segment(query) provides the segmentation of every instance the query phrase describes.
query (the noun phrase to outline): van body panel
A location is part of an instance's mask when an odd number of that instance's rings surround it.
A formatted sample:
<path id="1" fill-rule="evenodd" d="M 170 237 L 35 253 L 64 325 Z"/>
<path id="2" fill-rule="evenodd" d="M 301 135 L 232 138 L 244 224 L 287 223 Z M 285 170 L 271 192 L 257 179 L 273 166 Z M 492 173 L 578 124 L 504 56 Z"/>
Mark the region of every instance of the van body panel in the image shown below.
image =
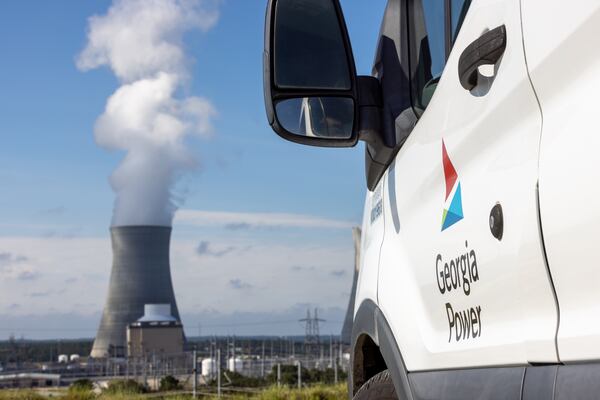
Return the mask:
<path id="1" fill-rule="evenodd" d="M 597 250 L 599 241 L 600 208 L 597 203 L 600 196 L 600 159 L 597 153 L 600 148 L 600 123 L 598 117 L 598 109 L 600 102 L 600 57 L 597 40 L 600 36 L 600 2 L 593 0 L 583 0 L 572 3 L 556 0 L 537 1 L 523 0 L 523 13 L 524 41 L 529 72 L 542 109 L 543 119 L 539 166 L 540 213 L 549 266 L 555 286 L 560 309 L 560 325 L 558 333 L 558 350 L 562 362 L 600 360 L 600 274 Z"/>
<path id="2" fill-rule="evenodd" d="M 519 0 L 494 1 L 481 0 L 472 3 L 431 101 L 387 172 L 383 193 L 385 230 L 379 265 L 378 304 L 390 325 L 409 371 L 558 362 L 555 344 L 557 310 L 551 284 L 546 268 L 538 225 L 536 188 L 538 176 L 538 153 L 542 118 L 527 72 L 522 42 Z M 479 85 L 470 92 L 462 88 L 458 78 L 458 60 L 463 50 L 485 32 L 502 25 L 506 27 L 506 49 L 494 72 L 494 78 Z M 490 212 L 497 204 L 501 205 L 505 222 L 501 241 L 492 235 L 489 224 Z"/>

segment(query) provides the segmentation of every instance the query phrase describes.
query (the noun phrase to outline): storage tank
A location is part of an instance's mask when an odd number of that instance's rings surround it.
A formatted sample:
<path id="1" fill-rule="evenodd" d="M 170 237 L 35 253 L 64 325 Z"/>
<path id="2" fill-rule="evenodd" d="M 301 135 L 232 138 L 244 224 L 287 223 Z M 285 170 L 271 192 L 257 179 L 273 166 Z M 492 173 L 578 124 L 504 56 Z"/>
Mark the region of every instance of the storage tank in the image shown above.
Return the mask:
<path id="1" fill-rule="evenodd" d="M 228 370 L 233 372 L 242 373 L 243 369 L 243 360 L 240 358 L 236 357 L 236 358 L 231 357 L 228 359 L 228 363 L 227 368 Z"/>
<path id="2" fill-rule="evenodd" d="M 126 331 L 127 325 L 134 322 L 144 315 L 144 304 L 170 304 L 173 317 L 179 322 L 181 321 L 175 298 L 170 271 L 169 254 L 171 227 L 163 226 L 119 226 L 111 228 L 111 233 L 113 256 L 113 262 L 109 285 L 108 295 L 98 331 L 91 353 L 91 357 L 124 357 L 127 350 Z"/>
<path id="3" fill-rule="evenodd" d="M 217 369 L 216 360 L 213 358 L 207 358 L 202 360 L 201 365 L 201 374 L 205 379 L 210 380 L 215 378 L 217 374 Z"/>
<path id="4" fill-rule="evenodd" d="M 71 354 L 69 358 L 71 362 L 78 362 L 80 358 L 79 354 Z"/>
<path id="5" fill-rule="evenodd" d="M 68 359 L 68 355 L 64 354 L 60 354 L 58 357 L 58 362 L 61 363 L 68 363 L 69 357 Z"/>

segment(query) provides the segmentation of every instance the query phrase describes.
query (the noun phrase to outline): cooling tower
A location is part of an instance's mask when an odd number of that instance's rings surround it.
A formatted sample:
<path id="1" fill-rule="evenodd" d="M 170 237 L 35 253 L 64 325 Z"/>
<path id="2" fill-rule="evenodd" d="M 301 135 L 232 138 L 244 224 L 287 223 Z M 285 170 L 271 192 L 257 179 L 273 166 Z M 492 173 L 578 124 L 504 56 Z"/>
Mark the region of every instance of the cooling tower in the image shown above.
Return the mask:
<path id="1" fill-rule="evenodd" d="M 169 253 L 171 227 L 159 226 L 120 226 L 111 228 L 111 233 L 113 256 L 113 262 L 109 285 L 108 296 L 96 338 L 91 353 L 91 357 L 123 356 L 127 350 L 126 335 L 127 325 L 137 320 L 144 315 L 144 304 L 171 304 L 171 313 L 177 320 L 181 321 L 175 299 L 170 270 Z"/>
<path id="2" fill-rule="evenodd" d="M 345 344 L 350 344 L 352 332 L 354 315 L 355 301 L 358 279 L 360 264 L 360 253 L 361 233 L 361 229 L 357 227 L 352 228 L 354 245 L 355 252 L 354 273 L 352 286 L 347 310 L 341 334 L 341 341 Z"/>

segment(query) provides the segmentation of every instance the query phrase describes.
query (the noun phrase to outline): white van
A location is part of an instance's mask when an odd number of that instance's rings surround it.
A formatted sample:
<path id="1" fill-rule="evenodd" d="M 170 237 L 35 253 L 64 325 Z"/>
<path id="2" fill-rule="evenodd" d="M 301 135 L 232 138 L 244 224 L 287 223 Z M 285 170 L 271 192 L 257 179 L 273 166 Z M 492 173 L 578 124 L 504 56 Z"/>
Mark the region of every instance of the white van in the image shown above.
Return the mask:
<path id="1" fill-rule="evenodd" d="M 389 0 L 382 23 L 372 76 L 357 76 L 339 0 L 269 0 L 266 19 L 264 63 L 265 99 L 268 119 L 275 132 L 287 140 L 315 146 L 352 147 L 360 140 L 366 142 L 366 196 L 352 345 L 351 397 L 358 399 L 445 400 L 492 399 L 553 400 L 600 399 L 600 262 L 595 250 L 600 244 L 600 117 L 600 0 Z"/>

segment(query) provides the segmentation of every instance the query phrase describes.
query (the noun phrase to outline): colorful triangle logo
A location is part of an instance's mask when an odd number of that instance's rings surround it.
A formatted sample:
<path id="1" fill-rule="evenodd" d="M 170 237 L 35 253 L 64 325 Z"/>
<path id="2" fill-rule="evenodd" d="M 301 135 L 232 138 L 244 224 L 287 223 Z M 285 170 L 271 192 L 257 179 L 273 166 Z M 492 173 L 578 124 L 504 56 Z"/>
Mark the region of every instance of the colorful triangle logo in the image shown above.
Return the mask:
<path id="1" fill-rule="evenodd" d="M 446 147 L 444 142 L 442 139 L 442 146 L 443 166 L 445 178 L 446 188 L 446 195 L 445 199 L 447 200 L 458 178 L 456 171 L 448 155 Z"/>
<path id="2" fill-rule="evenodd" d="M 443 231 L 464 218 L 462 206 L 462 200 L 461 185 L 454 167 L 448 155 L 445 144 L 442 139 L 442 150 L 443 166 L 446 186 L 445 205 L 443 212 L 441 230 Z M 448 206 L 449 197 L 454 189 L 454 194 Z"/>

